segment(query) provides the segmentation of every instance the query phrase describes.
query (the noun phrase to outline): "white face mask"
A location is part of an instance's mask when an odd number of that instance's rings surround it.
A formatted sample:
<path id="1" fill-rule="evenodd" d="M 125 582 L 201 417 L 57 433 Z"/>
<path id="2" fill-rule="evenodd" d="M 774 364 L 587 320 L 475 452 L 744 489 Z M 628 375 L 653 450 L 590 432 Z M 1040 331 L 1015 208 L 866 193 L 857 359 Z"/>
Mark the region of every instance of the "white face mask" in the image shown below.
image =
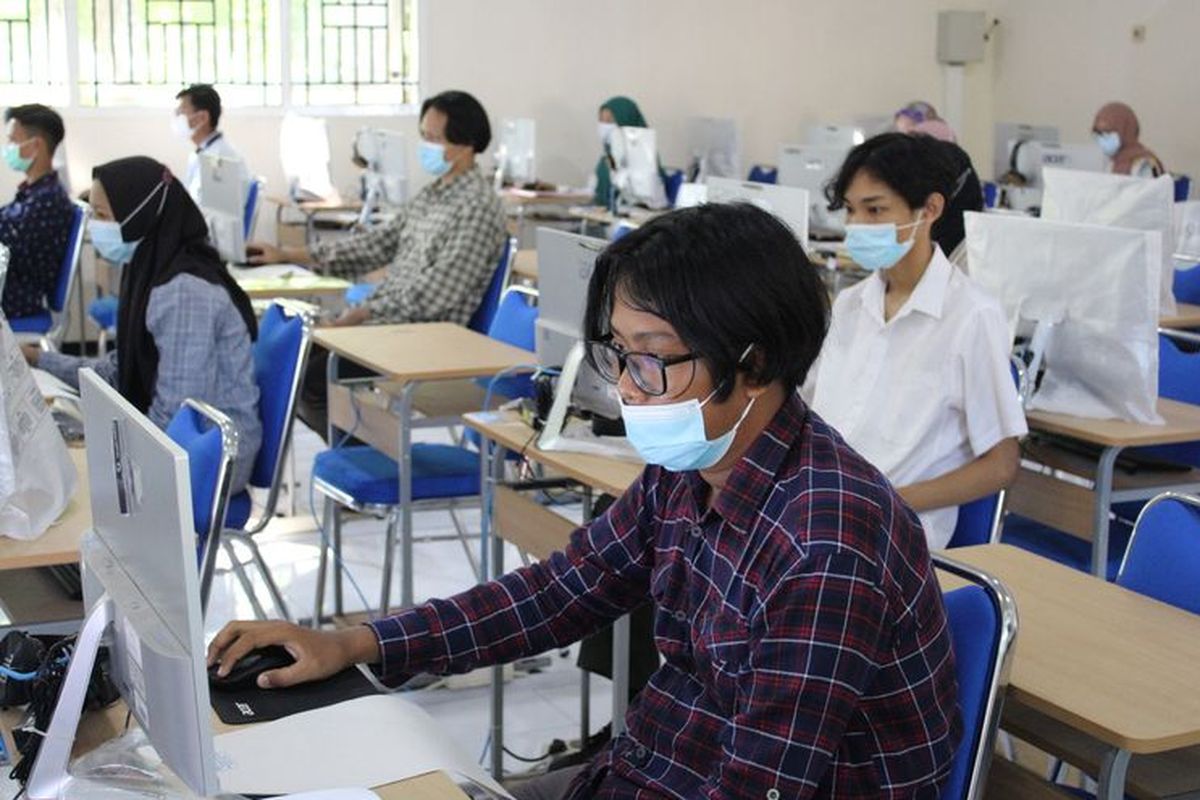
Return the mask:
<path id="1" fill-rule="evenodd" d="M 190 127 L 187 114 L 177 113 L 172 116 L 170 124 L 171 131 L 174 136 L 182 140 L 190 140 L 194 134 L 195 128 Z"/>

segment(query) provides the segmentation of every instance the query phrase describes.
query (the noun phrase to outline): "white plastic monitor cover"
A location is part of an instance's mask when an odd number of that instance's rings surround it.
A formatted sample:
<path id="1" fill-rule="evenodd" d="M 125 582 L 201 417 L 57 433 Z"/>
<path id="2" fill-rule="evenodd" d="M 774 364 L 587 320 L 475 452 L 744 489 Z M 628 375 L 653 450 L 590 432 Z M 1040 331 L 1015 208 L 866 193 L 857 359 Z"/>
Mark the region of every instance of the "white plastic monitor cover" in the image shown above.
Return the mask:
<path id="1" fill-rule="evenodd" d="M 620 126 L 609 138 L 610 152 L 617 166 L 613 178 L 625 202 L 632 204 L 641 203 L 652 209 L 666 208 L 667 204 L 665 189 L 659 169 L 656 131 L 652 129 Z"/>
<path id="2" fill-rule="evenodd" d="M 515 183 L 522 183 L 535 181 L 537 177 L 536 160 L 536 121 L 528 118 L 503 119 L 500 126 L 499 144 L 497 150 L 497 158 L 505 177 Z"/>
<path id="3" fill-rule="evenodd" d="M 288 112 L 283 118 L 280 129 L 280 151 L 281 167 L 290 187 L 300 199 L 329 199 L 337 196 L 329 173 L 330 149 L 325 120 Z"/>
<path id="4" fill-rule="evenodd" d="M 716 178 L 708 180 L 708 202 L 717 203 L 747 202 L 774 215 L 790 228 L 802 244 L 807 248 L 810 204 L 808 191 L 802 188 Z"/>
<path id="5" fill-rule="evenodd" d="M 997 122 L 994 129 L 993 179 L 998 179 L 1009 171 L 1012 149 L 1017 142 L 1028 141 L 1037 141 L 1055 144 L 1059 142 L 1059 130 L 1052 126 L 1005 122 Z"/>
<path id="6" fill-rule="evenodd" d="M 807 133 L 806 143 L 813 146 L 826 147 L 851 148 L 865 141 L 866 135 L 863 128 L 855 125 L 821 124 L 809 126 Z"/>
<path id="7" fill-rule="evenodd" d="M 1001 301 L 1015 331 L 1020 323 L 1053 322 L 1054 326 L 1045 353 L 1046 373 L 1028 408 L 1099 419 L 1117 419 L 1152 424 L 1163 422 L 1157 413 L 1158 364 L 1159 272 L 1162 267 L 1161 238 L 1157 233 L 1074 223 L 1054 222 L 1021 215 L 966 213 L 966 241 L 972 278 Z"/>
<path id="8" fill-rule="evenodd" d="M 691 118 L 688 123 L 689 157 L 693 160 L 699 162 L 700 170 L 697 181 L 709 177 L 742 178 L 740 133 L 735 119 L 703 116 Z"/>

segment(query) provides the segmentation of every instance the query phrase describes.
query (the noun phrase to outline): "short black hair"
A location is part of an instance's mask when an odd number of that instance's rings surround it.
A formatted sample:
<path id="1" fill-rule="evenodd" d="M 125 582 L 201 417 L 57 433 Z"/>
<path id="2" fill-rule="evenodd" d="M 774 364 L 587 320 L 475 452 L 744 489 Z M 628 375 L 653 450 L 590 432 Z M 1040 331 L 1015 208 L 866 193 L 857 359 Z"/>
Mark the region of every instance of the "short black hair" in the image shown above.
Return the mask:
<path id="1" fill-rule="evenodd" d="M 852 149 L 846 158 L 837 176 L 825 186 L 825 194 L 831 211 L 845 206 L 845 194 L 857 174 L 863 170 L 902 197 L 910 208 L 918 208 L 924 205 L 931 194 L 940 193 L 949 202 L 957 176 L 941 142 L 927 135 L 890 132 L 875 136 Z"/>
<path id="2" fill-rule="evenodd" d="M 476 153 L 483 153 L 491 142 L 491 129 L 486 110 L 475 97 L 465 91 L 448 90 L 428 98 L 421 104 L 420 115 L 423 118 L 429 108 L 433 107 L 447 116 L 445 136 L 449 142 L 459 145 L 470 145 Z"/>
<path id="3" fill-rule="evenodd" d="M 176 99 L 187 98 L 195 110 L 208 112 L 210 124 L 213 130 L 217 129 L 222 112 L 221 100 L 220 96 L 213 86 L 209 84 L 193 84 L 177 93 Z"/>
<path id="4" fill-rule="evenodd" d="M 65 128 L 62 118 L 53 108 L 40 104 L 27 104 L 7 108 L 4 117 L 6 123 L 15 120 L 31 135 L 42 138 L 47 144 L 52 155 L 65 137 Z"/>
<path id="5" fill-rule="evenodd" d="M 940 141 L 939 145 L 953 169 L 955 177 L 942 215 L 931 228 L 931 235 L 945 254 L 950 255 L 965 238 L 965 226 L 964 213 L 969 211 L 980 212 L 984 210 L 984 200 L 981 182 L 970 158 L 966 151 L 955 143 Z"/>
<path id="6" fill-rule="evenodd" d="M 689 349 L 702 355 L 712 373 L 719 401 L 728 398 L 739 368 L 761 385 L 779 380 L 789 393 L 802 383 L 822 346 L 829 319 L 829 299 L 823 283 L 791 229 L 774 216 L 748 203 L 703 205 L 675 211 L 656 218 L 613 243 L 598 255 L 588 289 L 583 332 L 588 340 L 604 340 L 611 335 L 610 318 L 616 296 L 669 322 Z M 755 346 L 750 355 L 738 365 L 749 344 Z"/>

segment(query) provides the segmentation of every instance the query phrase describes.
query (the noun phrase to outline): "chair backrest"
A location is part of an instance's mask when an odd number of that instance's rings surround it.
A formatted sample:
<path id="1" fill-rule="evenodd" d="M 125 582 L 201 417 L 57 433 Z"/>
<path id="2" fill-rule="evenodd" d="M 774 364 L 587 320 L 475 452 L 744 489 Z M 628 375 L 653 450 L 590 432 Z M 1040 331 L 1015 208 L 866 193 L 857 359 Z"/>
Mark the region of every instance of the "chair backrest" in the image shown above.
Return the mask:
<path id="1" fill-rule="evenodd" d="M 684 181 L 684 172 L 680 169 L 665 170 L 664 191 L 669 205 L 673 208 L 680 188 Z"/>
<path id="2" fill-rule="evenodd" d="M 72 201 L 74 208 L 67 244 L 53 293 L 48 299 L 52 318 L 51 326 L 42 337 L 44 345 L 57 349 L 65 334 L 70 306 L 70 301 L 77 279 L 81 257 L 88 206 L 78 201 Z"/>
<path id="3" fill-rule="evenodd" d="M 1200 405 L 1200 352 L 1187 352 L 1179 347 L 1172 339 L 1170 335 L 1159 334 L 1159 396 L 1166 398 L 1192 404 Z"/>
<path id="4" fill-rule="evenodd" d="M 750 170 L 748 176 L 748 181 L 769 184 L 777 184 L 778 171 L 777 167 L 767 165 L 755 164 Z"/>
<path id="5" fill-rule="evenodd" d="M 990 543 L 997 524 L 997 514 L 1000 508 L 1000 493 L 994 493 L 959 506 L 956 527 L 946 548 L 953 548 Z"/>
<path id="6" fill-rule="evenodd" d="M 479 333 L 486 334 L 496 313 L 500 300 L 501 295 L 508 282 L 511 262 L 516 249 L 516 239 L 511 237 L 506 241 L 496 268 L 486 289 L 480 304 L 472 315 L 467 324 L 468 328 Z"/>
<path id="7" fill-rule="evenodd" d="M 229 495 L 232 467 L 237 451 L 237 436 L 235 427 L 229 417 L 209 404 L 188 398 L 167 425 L 166 434 L 188 453 L 194 527 L 197 537 L 199 557 L 217 525 L 223 522 Z"/>
<path id="8" fill-rule="evenodd" d="M 955 755 L 950 775 L 940 796 L 944 800 L 976 800 L 983 795 L 993 750 L 1018 622 L 1015 602 L 1003 584 L 988 574 L 935 553 L 932 557 L 937 568 L 968 580 L 970 585 L 945 593 L 944 599 L 955 657 L 955 666 L 963 728 L 963 736 Z"/>
<path id="9" fill-rule="evenodd" d="M 496 313 L 486 334 L 491 338 L 532 352 L 536 351 L 536 322 L 538 317 L 537 292 L 529 288 L 514 286 L 507 289 L 502 296 Z"/>
<path id="10" fill-rule="evenodd" d="M 1188 268 L 1176 270 L 1173 277 L 1173 293 L 1177 301 L 1192 304 L 1200 304 L 1200 263 Z"/>
<path id="11" fill-rule="evenodd" d="M 249 241 L 253 235 L 256 225 L 261 196 L 265 182 L 260 177 L 249 181 L 244 211 L 243 224 L 243 231 L 244 239 Z"/>
<path id="12" fill-rule="evenodd" d="M 255 377 L 260 394 L 259 409 L 263 432 L 261 445 L 251 473 L 250 485 L 269 490 L 265 515 L 259 520 L 263 524 L 273 514 L 285 461 L 287 445 L 290 441 L 296 401 L 310 344 L 311 325 L 305 316 L 277 302 L 268 307 L 260 322 L 258 336 L 253 349 Z"/>
<path id="13" fill-rule="evenodd" d="M 1174 198 L 1175 202 L 1186 202 L 1190 195 L 1190 188 L 1191 180 L 1189 176 L 1185 175 L 1176 175 L 1174 178 Z"/>
<path id="14" fill-rule="evenodd" d="M 1175 493 L 1166 493 L 1156 497 L 1144 506 L 1135 524 L 1132 536 L 1116 579 L 1118 585 L 1194 613 L 1200 613 L 1200 498 Z"/>

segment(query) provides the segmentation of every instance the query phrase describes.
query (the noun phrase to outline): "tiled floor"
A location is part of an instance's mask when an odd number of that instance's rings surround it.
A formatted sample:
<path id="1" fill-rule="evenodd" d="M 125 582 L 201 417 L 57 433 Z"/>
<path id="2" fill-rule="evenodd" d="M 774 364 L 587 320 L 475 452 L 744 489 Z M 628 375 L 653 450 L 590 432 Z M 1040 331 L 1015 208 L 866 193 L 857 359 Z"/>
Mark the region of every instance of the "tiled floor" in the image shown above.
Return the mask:
<path id="1" fill-rule="evenodd" d="M 568 654 L 550 653 L 551 666 L 535 674 L 518 673 L 505 687 L 505 746 L 509 751 L 528 758 L 544 754 L 554 739 L 571 740 L 580 736 L 580 677 L 572 650 Z M 309 430 L 297 425 L 296 447 L 298 512 L 308 519 L 284 518 L 271 525 L 258 541 L 295 617 L 310 617 L 313 603 L 319 539 L 318 527 L 309 510 L 308 466 L 323 444 Z M 474 755 L 483 755 L 488 739 L 490 690 L 483 675 L 472 688 L 429 688 L 411 692 L 411 698 L 431 712 L 446 727 L 447 733 Z M 347 613 L 378 605 L 385 522 L 371 519 L 352 519 L 343 526 L 344 564 L 354 584 L 346 580 L 345 606 Z M 472 586 L 476 579 L 459 540 L 420 543 L 414 546 L 415 598 L 444 597 Z M 228 619 L 252 617 L 253 613 L 231 572 L 216 578 L 207 618 L 207 635 L 212 636 Z M 414 513 L 414 530 L 417 536 L 447 536 L 455 533 L 447 511 L 421 511 Z M 591 727 L 594 731 L 610 719 L 610 682 L 595 676 L 591 681 Z M 480 518 L 477 507 L 458 512 L 468 530 L 477 532 Z M 529 766 L 506 754 L 505 769 L 514 773 L 526 770 Z M 520 564 L 518 552 L 509 546 L 505 554 L 505 565 L 511 568 Z M 423 431 L 420 438 L 446 441 L 443 431 Z M 392 602 L 399 602 L 398 574 L 392 584 Z M 563 510 L 577 518 L 581 510 L 576 505 Z M 327 586 L 326 609 L 331 607 L 331 588 Z M 320 514 L 320 497 L 313 497 L 316 512 Z M 269 609 L 265 590 L 259 594 Z M 471 539 L 472 548 L 478 549 L 478 539 Z"/>

